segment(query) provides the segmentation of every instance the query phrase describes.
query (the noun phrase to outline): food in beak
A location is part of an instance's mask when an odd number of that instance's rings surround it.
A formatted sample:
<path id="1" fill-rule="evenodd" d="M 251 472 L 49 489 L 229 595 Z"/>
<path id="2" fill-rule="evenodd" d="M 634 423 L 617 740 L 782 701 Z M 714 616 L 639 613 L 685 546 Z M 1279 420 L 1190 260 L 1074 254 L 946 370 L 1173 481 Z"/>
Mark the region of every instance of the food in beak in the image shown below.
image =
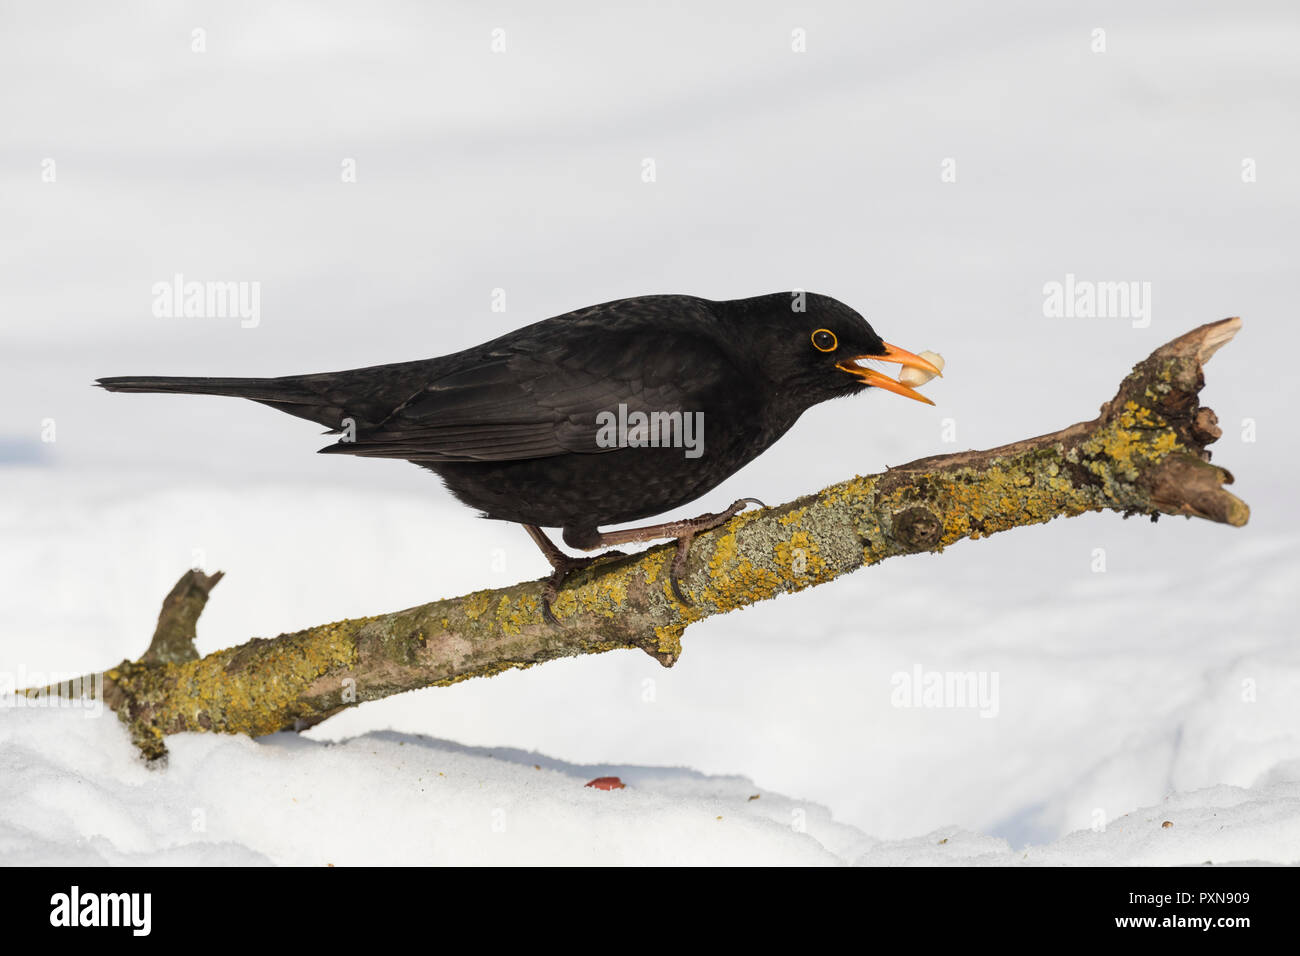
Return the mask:
<path id="1" fill-rule="evenodd" d="M 906 369 L 914 369 L 927 374 L 925 380 L 936 375 L 942 376 L 942 364 L 936 365 L 931 359 L 907 351 L 896 346 L 884 343 L 884 354 L 873 354 L 858 356 L 851 360 L 837 365 L 840 369 L 854 375 L 870 386 L 879 388 L 934 406 L 934 402 L 920 394 L 902 380 L 895 380 L 882 373 L 857 363 L 863 361 L 878 361 L 898 363 Z"/>
<path id="2" fill-rule="evenodd" d="M 932 372 L 925 369 L 913 367 L 902 369 L 898 377 L 899 382 L 914 388 L 922 385 L 934 378 L 936 374 L 940 374 L 945 366 L 945 362 L 941 355 L 935 352 L 927 350 L 919 353 L 919 357 L 928 360 L 939 372 Z"/>

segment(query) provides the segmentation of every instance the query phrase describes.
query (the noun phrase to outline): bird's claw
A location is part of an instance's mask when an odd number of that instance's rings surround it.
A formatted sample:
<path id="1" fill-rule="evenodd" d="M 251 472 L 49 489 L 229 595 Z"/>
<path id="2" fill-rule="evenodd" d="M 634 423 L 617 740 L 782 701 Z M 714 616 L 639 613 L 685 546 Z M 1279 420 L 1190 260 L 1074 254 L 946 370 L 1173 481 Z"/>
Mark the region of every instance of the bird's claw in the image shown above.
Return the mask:
<path id="1" fill-rule="evenodd" d="M 665 537 L 664 531 L 683 531 L 676 539 L 677 551 L 669 569 L 669 584 L 673 595 L 680 604 L 689 607 L 694 604 L 682 588 L 681 577 L 685 574 L 691 544 L 696 534 L 718 528 L 751 504 L 764 508 L 768 507 L 760 499 L 747 497 L 735 501 L 724 511 L 678 522 L 636 530 L 642 532 L 652 532 L 659 537 Z M 544 619 L 550 624 L 563 627 L 554 615 L 552 605 L 569 573 L 608 559 L 627 556 L 622 551 L 612 550 L 590 557 L 574 558 L 557 551 L 544 537 L 538 542 L 555 568 L 543 591 L 542 612 Z M 591 542 L 578 545 L 585 548 L 598 543 L 603 536 L 595 535 Z M 536 541 L 540 532 L 536 529 L 531 529 Z"/>
<path id="2" fill-rule="evenodd" d="M 685 606 L 689 607 L 693 606 L 693 601 L 687 597 L 681 588 L 678 576 L 675 569 L 670 574 L 670 583 L 671 589 L 678 602 Z"/>
<path id="3" fill-rule="evenodd" d="M 548 583 L 547 587 L 544 589 L 542 601 L 542 614 L 545 621 L 552 626 L 562 627 L 552 610 L 552 602 L 559 593 L 553 586 Z"/>
<path id="4" fill-rule="evenodd" d="M 560 589 L 570 573 L 585 568 L 609 558 L 626 557 L 625 551 L 611 550 L 592 557 L 576 558 L 567 558 L 566 563 L 555 569 L 543 589 L 542 614 L 547 623 L 559 627 L 564 627 L 553 614 L 552 604 L 558 597 Z"/>
<path id="5" fill-rule="evenodd" d="M 707 516 L 699 522 L 700 526 L 690 531 L 677 539 L 677 551 L 670 569 L 669 578 L 670 587 L 677 600 L 683 605 L 689 607 L 694 603 L 684 592 L 680 583 L 680 578 L 685 572 L 691 544 L 695 535 L 702 531 L 712 530 L 744 510 L 747 504 L 754 504 L 764 508 L 768 507 L 760 500 L 748 497 L 736 500 L 726 511 L 712 516 Z"/>
<path id="6" fill-rule="evenodd" d="M 557 599 L 560 585 L 570 569 L 564 568 L 555 570 L 544 587 L 542 598 L 542 614 L 545 621 L 552 626 L 562 627 L 552 610 L 552 604 Z"/>

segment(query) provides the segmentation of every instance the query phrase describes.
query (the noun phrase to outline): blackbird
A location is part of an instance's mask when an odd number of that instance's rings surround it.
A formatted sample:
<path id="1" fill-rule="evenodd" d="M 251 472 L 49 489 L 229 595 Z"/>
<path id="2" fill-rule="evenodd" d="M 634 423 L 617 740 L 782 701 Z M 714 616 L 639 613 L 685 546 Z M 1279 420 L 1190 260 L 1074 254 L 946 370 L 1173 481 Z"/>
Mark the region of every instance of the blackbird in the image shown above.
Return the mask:
<path id="1" fill-rule="evenodd" d="M 96 383 L 111 391 L 209 394 L 250 399 L 323 425 L 340 438 L 321 453 L 404 459 L 434 471 L 457 498 L 491 518 L 522 524 L 553 566 L 544 604 L 546 618 L 566 574 L 597 559 L 566 556 L 540 529 L 561 528 L 565 544 L 585 552 L 630 542 L 676 537 L 678 545 L 669 580 L 679 601 L 689 603 L 679 584 L 693 535 L 723 523 L 756 499 L 740 499 L 721 512 L 638 528 L 601 532 L 599 526 L 634 521 L 676 508 L 705 494 L 771 446 L 814 404 L 876 387 L 933 405 L 910 387 L 860 363 L 873 359 L 938 373 L 928 360 L 884 342 L 860 314 L 831 296 L 791 291 L 724 302 L 683 295 L 650 295 L 613 301 L 545 319 L 464 351 L 424 360 L 278 378 L 108 377 Z"/>

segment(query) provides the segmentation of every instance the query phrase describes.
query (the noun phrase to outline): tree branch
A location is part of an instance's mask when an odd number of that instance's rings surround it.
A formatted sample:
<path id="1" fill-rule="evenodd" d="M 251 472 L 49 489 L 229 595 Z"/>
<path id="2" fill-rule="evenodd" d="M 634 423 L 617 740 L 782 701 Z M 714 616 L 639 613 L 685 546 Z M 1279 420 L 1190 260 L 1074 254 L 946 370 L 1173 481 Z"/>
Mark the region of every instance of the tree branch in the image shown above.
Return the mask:
<path id="1" fill-rule="evenodd" d="M 941 550 L 957 541 L 1091 511 L 1194 516 L 1241 527 L 1249 518 L 1247 505 L 1221 487 L 1234 479 L 1211 463 L 1206 447 L 1221 435 L 1214 412 L 1197 404 L 1206 360 L 1241 328 L 1233 317 L 1200 327 L 1158 349 L 1132 371 L 1095 420 L 998 448 L 926 458 L 871 476 L 853 478 L 787 504 L 743 514 L 694 540 L 682 585 L 693 603 L 684 607 L 673 599 L 667 574 L 673 545 L 603 561 L 573 575 L 552 605 L 559 628 L 542 619 L 542 582 L 531 581 L 371 617 L 340 621 L 226 649 L 199 659 L 193 647 L 194 624 L 220 574 L 187 573 L 167 597 L 151 649 L 137 662 L 126 661 L 104 673 L 105 700 L 131 728 L 133 738 L 149 758 L 164 756 L 163 736 L 184 731 L 261 734 L 311 726 L 349 706 L 421 687 L 439 686 L 562 657 L 627 648 L 641 649 L 667 667 L 677 662 L 685 629 L 695 621 L 819 584 L 896 555 Z"/>
<path id="2" fill-rule="evenodd" d="M 145 664 L 164 664 L 197 660 L 199 655 L 195 646 L 197 621 L 206 604 L 211 590 L 223 577 L 223 571 L 208 576 L 196 568 L 182 576 L 165 599 L 151 644 L 140 660 Z"/>

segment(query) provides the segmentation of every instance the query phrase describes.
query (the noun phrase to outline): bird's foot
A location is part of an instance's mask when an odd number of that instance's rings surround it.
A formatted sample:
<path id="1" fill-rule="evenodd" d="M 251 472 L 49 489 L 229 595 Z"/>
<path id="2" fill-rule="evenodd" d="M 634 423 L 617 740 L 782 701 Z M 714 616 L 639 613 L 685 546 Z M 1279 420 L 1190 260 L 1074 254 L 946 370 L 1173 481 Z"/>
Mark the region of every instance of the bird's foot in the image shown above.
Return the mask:
<path id="1" fill-rule="evenodd" d="M 552 604 L 558 597 L 559 591 L 567 577 L 571 572 L 583 569 L 603 559 L 624 556 L 622 551 L 609 551 L 590 557 L 571 557 L 556 547 L 539 527 L 531 525 L 524 525 L 530 536 L 539 547 L 554 570 L 543 590 L 542 614 L 545 620 L 552 625 L 561 626 L 553 613 Z"/>
<path id="2" fill-rule="evenodd" d="M 750 504 L 766 507 L 763 502 L 755 498 L 741 498 L 722 511 L 656 525 L 602 533 L 591 528 L 575 535 L 571 529 L 565 529 L 565 542 L 586 551 L 611 545 L 676 538 L 677 550 L 669 569 L 669 581 L 672 592 L 681 604 L 689 606 L 693 603 L 681 588 L 680 578 L 685 574 L 691 544 L 695 536 L 723 525 Z M 525 525 L 526 529 L 554 569 L 543 590 L 543 617 L 551 624 L 559 624 L 552 611 L 552 605 L 568 575 L 603 559 L 624 556 L 622 551 L 607 551 L 591 557 L 570 557 L 553 544 L 537 526 Z"/>
<path id="3" fill-rule="evenodd" d="M 616 550 L 589 557 L 575 558 L 559 553 L 559 558 L 550 558 L 554 570 L 543 590 L 543 601 L 542 610 L 544 619 L 549 623 L 556 626 L 562 626 L 553 613 L 552 606 L 557 599 L 564 582 L 570 573 L 581 570 L 608 558 L 624 557 L 626 553 Z"/>
<path id="4" fill-rule="evenodd" d="M 693 606 L 693 601 L 689 599 L 681 587 L 680 578 L 685 573 L 691 545 L 695 536 L 699 533 L 715 529 L 728 521 L 751 503 L 766 507 L 760 500 L 753 498 L 744 498 L 736 501 L 722 512 L 706 514 L 695 518 L 673 523 L 683 527 L 676 541 L 677 548 L 669 573 L 670 586 L 674 595 L 680 603 L 686 606 Z"/>
<path id="5" fill-rule="evenodd" d="M 734 502 L 725 510 L 692 518 L 643 527 L 601 533 L 593 531 L 582 535 L 571 535 L 566 530 L 566 541 L 574 546 L 589 549 L 618 544 L 674 538 L 677 542 L 677 550 L 669 570 L 669 582 L 674 595 L 680 603 L 690 606 L 691 602 L 682 589 L 680 579 L 685 571 L 692 540 L 697 534 L 717 528 L 745 509 L 750 503 L 766 507 L 759 499 L 743 498 Z"/>

